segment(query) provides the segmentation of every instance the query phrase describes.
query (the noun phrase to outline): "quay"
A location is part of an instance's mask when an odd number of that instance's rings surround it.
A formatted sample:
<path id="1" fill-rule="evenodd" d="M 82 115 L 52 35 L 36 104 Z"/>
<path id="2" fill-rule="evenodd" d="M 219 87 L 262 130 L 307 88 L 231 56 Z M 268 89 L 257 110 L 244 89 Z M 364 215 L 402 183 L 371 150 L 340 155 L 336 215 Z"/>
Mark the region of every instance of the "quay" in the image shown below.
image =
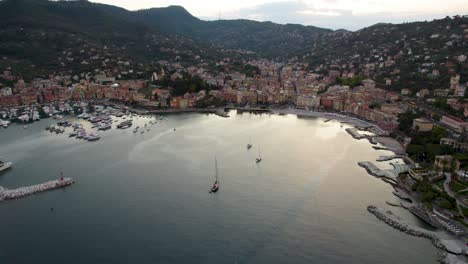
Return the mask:
<path id="1" fill-rule="evenodd" d="M 251 108 L 235 107 L 231 107 L 229 106 L 224 108 L 226 112 L 227 111 L 232 110 L 237 110 L 238 113 L 248 112 L 253 113 L 271 113 L 271 109 L 257 108 Z"/>
<path id="2" fill-rule="evenodd" d="M 65 187 L 69 186 L 75 183 L 74 179 L 68 178 L 60 178 L 62 179 L 53 180 L 43 183 L 35 185 L 17 188 L 18 189 L 7 189 L 0 186 L 0 201 L 11 200 L 20 198 L 38 193 Z"/>

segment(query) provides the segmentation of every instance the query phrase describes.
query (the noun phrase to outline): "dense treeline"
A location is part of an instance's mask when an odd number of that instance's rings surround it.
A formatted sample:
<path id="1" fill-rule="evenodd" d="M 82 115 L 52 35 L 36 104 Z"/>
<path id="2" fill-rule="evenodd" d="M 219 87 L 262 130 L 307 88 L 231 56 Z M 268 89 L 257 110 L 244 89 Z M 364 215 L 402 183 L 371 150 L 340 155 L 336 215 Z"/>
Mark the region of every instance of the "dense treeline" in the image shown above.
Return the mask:
<path id="1" fill-rule="evenodd" d="M 182 73 L 183 78 L 172 79 L 166 76 L 161 79 L 154 82 L 154 84 L 158 85 L 164 88 L 171 88 L 171 95 L 176 96 L 181 96 L 187 93 L 196 93 L 202 90 L 210 90 L 216 88 L 209 85 L 201 78 L 198 76 L 193 76 L 186 73 Z"/>

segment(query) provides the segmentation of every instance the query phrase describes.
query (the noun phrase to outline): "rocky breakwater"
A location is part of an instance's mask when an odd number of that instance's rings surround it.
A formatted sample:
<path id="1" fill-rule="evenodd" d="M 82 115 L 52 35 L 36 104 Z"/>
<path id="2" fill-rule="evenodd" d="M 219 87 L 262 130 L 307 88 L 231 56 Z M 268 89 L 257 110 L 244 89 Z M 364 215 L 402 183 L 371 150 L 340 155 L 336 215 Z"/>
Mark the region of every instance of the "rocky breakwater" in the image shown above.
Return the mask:
<path id="1" fill-rule="evenodd" d="M 60 179 L 54 180 L 39 184 L 30 186 L 22 187 L 15 189 L 7 189 L 0 186 L 0 201 L 4 201 L 9 200 L 20 198 L 31 195 L 37 193 L 43 192 L 60 188 L 63 188 L 71 185 L 75 183 L 74 179 L 68 178 L 62 178 Z"/>
<path id="2" fill-rule="evenodd" d="M 390 211 L 386 212 L 380 209 L 376 206 L 371 205 L 367 207 L 368 211 L 373 214 L 380 220 L 391 226 L 396 229 L 406 233 L 410 235 L 420 237 L 424 237 L 432 240 L 433 244 L 437 247 L 445 250 L 445 248 L 438 237 L 435 235 L 425 231 L 416 227 L 411 227 L 409 224 L 401 223 L 394 219 L 390 216 L 391 212 Z"/>
<path id="3" fill-rule="evenodd" d="M 426 238 L 431 240 L 434 245 L 438 248 L 446 251 L 440 254 L 439 262 L 447 264 L 462 263 L 466 263 L 464 259 L 460 254 L 463 253 L 462 249 L 460 247 L 461 244 L 456 239 L 448 237 L 444 237 L 443 233 L 435 232 L 416 227 L 403 222 L 396 216 L 390 211 L 385 211 L 376 206 L 372 205 L 367 207 L 367 210 L 374 215 L 380 220 L 384 222 L 390 226 L 396 229 L 405 233 L 413 236 Z"/>
<path id="4" fill-rule="evenodd" d="M 376 161 L 380 162 L 389 161 L 396 159 L 406 159 L 406 156 L 404 155 L 391 155 L 389 156 L 379 156 Z"/>

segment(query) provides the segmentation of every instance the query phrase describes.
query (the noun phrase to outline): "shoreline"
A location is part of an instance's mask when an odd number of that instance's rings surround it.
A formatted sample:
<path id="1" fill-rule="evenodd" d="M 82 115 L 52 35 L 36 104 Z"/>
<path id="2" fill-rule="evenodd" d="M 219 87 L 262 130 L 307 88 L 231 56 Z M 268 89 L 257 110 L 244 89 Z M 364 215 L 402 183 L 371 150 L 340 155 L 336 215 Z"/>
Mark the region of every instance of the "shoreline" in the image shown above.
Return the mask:
<path id="1" fill-rule="evenodd" d="M 313 117 L 325 119 L 325 123 L 334 120 L 341 122 L 343 124 L 354 126 L 353 129 L 357 131 L 361 130 L 370 131 L 376 135 L 362 135 L 361 138 L 367 138 L 371 144 L 376 145 L 374 149 L 381 150 L 386 150 L 394 152 L 395 154 L 402 155 L 406 153 L 404 147 L 396 140 L 388 136 L 388 133 L 375 124 L 359 118 L 346 115 L 342 113 L 338 113 L 312 110 L 305 110 L 290 108 L 286 109 L 272 108 L 263 109 L 257 108 L 247 108 L 227 106 L 212 108 L 171 108 L 152 110 L 141 109 L 125 105 L 118 102 L 102 101 L 95 104 L 125 109 L 132 113 L 140 115 L 161 115 L 184 114 L 192 113 L 209 114 L 215 114 L 220 117 L 225 118 L 229 118 L 228 112 L 225 110 L 235 110 L 239 113 L 246 112 L 255 112 L 261 114 L 294 115 L 298 117 Z"/>
<path id="2" fill-rule="evenodd" d="M 375 149 L 385 150 L 393 152 L 396 155 L 380 156 L 376 161 L 386 161 L 394 159 L 404 159 L 406 164 L 408 161 L 399 155 L 397 151 L 404 151 L 403 147 L 394 139 L 387 136 L 377 135 L 379 136 L 373 136 L 359 133 L 359 130 L 363 130 L 376 129 L 373 131 L 384 131 L 376 125 L 364 120 L 354 117 L 328 112 L 309 111 L 296 109 L 266 109 L 258 113 L 285 115 L 294 115 L 298 117 L 310 117 L 321 118 L 325 124 L 332 120 L 336 120 L 340 122 L 355 127 L 346 129 L 351 136 L 355 139 L 369 139 L 369 142 L 381 145 L 382 146 L 371 146 Z M 111 103 L 105 103 L 101 105 L 106 105 L 124 107 L 130 112 L 140 115 L 177 114 L 193 113 L 210 114 L 214 114 L 227 119 L 229 116 L 225 109 L 237 110 L 238 112 L 247 112 L 251 111 L 256 112 L 256 109 L 221 108 L 207 108 L 169 109 L 150 111 L 142 110 Z M 395 178 L 390 176 L 398 176 L 398 174 L 389 175 L 390 171 L 381 170 L 373 164 L 369 162 L 362 162 L 360 166 L 367 170 L 368 174 L 373 175 L 394 186 L 397 184 Z M 355 136 L 347 130 L 355 132 Z M 458 259 L 458 256 L 452 256 L 452 258 Z M 398 206 L 393 204 L 388 204 L 392 206 Z M 448 237 L 448 234 L 441 234 Z M 455 262 L 445 262 L 448 263 L 457 263 Z M 394 165 L 395 171 L 397 169 Z"/>
<path id="3" fill-rule="evenodd" d="M 377 206 L 371 205 L 367 207 L 367 211 L 375 216 L 379 220 L 393 228 L 409 235 L 429 239 L 435 247 L 441 250 L 438 260 L 440 263 L 449 264 L 456 264 L 467 263 L 462 259 L 465 253 L 462 249 L 459 242 L 457 240 L 447 236 L 446 234 L 439 231 L 432 231 L 423 229 L 406 223 L 399 217 L 389 210 L 385 211 Z"/>

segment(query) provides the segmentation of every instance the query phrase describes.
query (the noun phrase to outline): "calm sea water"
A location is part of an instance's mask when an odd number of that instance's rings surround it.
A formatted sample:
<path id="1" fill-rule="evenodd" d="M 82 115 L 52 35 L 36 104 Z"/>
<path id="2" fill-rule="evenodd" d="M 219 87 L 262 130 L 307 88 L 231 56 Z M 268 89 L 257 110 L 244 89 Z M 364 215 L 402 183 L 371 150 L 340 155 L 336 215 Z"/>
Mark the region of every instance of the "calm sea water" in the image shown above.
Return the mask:
<path id="1" fill-rule="evenodd" d="M 103 136 L 99 142 L 90 143 L 69 138 L 65 135 L 52 135 L 43 129 L 54 120 L 45 120 L 32 124 L 26 129 L 18 125 L 0 131 L 0 157 L 15 162 L 13 170 L 0 175 L 0 185 L 10 188 L 34 184 L 57 178 L 61 168 L 67 177 L 73 177 L 78 183 L 69 188 L 40 194 L 0 204 L 0 263 L 12 264 L 33 263 L 63 264 L 104 263 L 436 263 L 436 251 L 429 240 L 409 236 L 392 229 L 367 212 L 366 207 L 371 204 L 385 206 L 385 201 L 396 201 L 389 185 L 368 175 L 356 162 L 364 160 L 372 161 L 389 152 L 373 150 L 367 141 L 356 141 L 335 121 L 324 123 L 324 119 L 302 119 L 292 116 L 256 115 L 231 113 L 231 118 L 224 119 L 213 115 L 190 114 L 169 116 L 167 120 L 152 127 L 150 132 L 133 134 L 131 130 L 113 130 L 99 133 Z M 207 194 L 214 179 L 214 160 L 217 156 L 221 186 L 219 193 Z M 397 208 L 390 208 L 396 213 L 419 225 L 418 219 Z M 150 119 L 135 118 L 136 123 L 142 126 Z M 254 164 L 260 148 L 263 162 Z M 250 137 L 254 147 L 249 151 L 245 150 Z M 390 165 L 380 164 L 384 169 Z"/>

